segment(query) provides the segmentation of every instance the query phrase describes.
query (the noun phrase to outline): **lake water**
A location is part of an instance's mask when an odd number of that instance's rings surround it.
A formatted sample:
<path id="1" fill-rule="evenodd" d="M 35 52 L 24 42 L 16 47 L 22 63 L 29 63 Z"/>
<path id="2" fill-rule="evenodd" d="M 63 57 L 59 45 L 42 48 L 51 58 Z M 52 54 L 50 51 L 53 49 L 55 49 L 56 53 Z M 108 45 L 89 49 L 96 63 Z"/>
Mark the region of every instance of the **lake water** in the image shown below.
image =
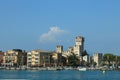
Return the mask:
<path id="1" fill-rule="evenodd" d="M 120 71 L 107 71 L 107 72 L 103 74 L 102 71 L 87 71 L 83 72 L 72 70 L 55 71 L 43 71 L 27 70 L 0 70 L 0 80 L 120 80 Z"/>

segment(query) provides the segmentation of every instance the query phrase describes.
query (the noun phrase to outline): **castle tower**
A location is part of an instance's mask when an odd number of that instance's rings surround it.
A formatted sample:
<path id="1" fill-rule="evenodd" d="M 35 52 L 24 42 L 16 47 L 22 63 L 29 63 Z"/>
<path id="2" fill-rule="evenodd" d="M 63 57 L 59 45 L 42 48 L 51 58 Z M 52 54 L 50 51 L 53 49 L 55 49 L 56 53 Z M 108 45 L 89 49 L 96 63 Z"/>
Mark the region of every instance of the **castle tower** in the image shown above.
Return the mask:
<path id="1" fill-rule="evenodd" d="M 56 53 L 62 53 L 63 51 L 63 46 L 59 45 L 56 47 Z"/>
<path id="2" fill-rule="evenodd" d="M 97 66 L 100 66 L 101 63 L 103 58 L 103 54 L 101 53 L 94 53 L 93 56 L 94 63 L 95 61 L 97 64 Z"/>
<path id="3" fill-rule="evenodd" d="M 68 50 L 69 53 L 72 53 L 73 51 L 73 47 L 69 47 Z"/>
<path id="4" fill-rule="evenodd" d="M 81 56 L 83 51 L 84 51 L 84 37 L 80 36 L 77 36 L 75 39 L 75 41 L 74 52 L 77 56 Z"/>

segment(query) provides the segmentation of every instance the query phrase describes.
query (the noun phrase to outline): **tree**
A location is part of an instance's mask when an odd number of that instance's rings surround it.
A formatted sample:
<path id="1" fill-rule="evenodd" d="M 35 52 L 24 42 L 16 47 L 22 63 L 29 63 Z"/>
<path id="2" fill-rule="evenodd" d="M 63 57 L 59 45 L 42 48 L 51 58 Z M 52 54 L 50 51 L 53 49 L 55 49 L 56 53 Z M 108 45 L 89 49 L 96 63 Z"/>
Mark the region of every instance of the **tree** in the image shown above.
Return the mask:
<path id="1" fill-rule="evenodd" d="M 84 62 L 84 64 L 86 67 L 90 67 L 90 63 L 88 62 Z"/>
<path id="2" fill-rule="evenodd" d="M 91 61 L 91 65 L 94 67 L 97 65 L 97 64 L 98 63 L 94 62 L 93 58 Z"/>
<path id="3" fill-rule="evenodd" d="M 82 56 L 88 55 L 87 51 L 85 49 L 82 53 Z"/>
<path id="4" fill-rule="evenodd" d="M 22 49 L 13 49 L 13 51 L 20 52 L 22 52 Z"/>
<path id="5" fill-rule="evenodd" d="M 63 56 L 62 57 L 62 61 L 64 67 L 66 65 L 67 59 Z"/>
<path id="6" fill-rule="evenodd" d="M 116 54 L 115 59 L 115 60 L 116 65 L 117 69 L 120 64 L 120 56 L 117 56 Z"/>
<path id="7" fill-rule="evenodd" d="M 105 66 L 106 64 L 107 63 L 103 62 L 102 61 L 101 66 Z"/>
<path id="8" fill-rule="evenodd" d="M 118 56 L 118 66 L 120 66 L 120 56 Z"/>
<path id="9" fill-rule="evenodd" d="M 105 54 L 103 57 L 103 61 L 104 61 L 108 63 L 108 67 L 111 67 L 109 66 L 113 64 L 110 64 L 115 61 L 115 56 L 112 54 Z"/>
<path id="10" fill-rule="evenodd" d="M 79 58 L 73 53 L 69 56 L 68 57 L 68 66 L 72 66 L 75 67 L 79 65 Z"/>
<path id="11" fill-rule="evenodd" d="M 94 67 L 98 64 L 95 62 L 92 63 Z"/>

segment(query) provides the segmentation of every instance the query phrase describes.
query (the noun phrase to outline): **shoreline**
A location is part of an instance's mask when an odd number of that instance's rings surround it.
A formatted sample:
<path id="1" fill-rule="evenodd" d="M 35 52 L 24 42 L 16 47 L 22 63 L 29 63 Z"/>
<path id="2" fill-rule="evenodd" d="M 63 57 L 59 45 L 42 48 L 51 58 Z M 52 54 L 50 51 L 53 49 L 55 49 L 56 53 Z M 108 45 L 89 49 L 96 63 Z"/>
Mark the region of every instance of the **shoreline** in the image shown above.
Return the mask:
<path id="1" fill-rule="evenodd" d="M 77 68 L 73 68 L 69 67 L 70 68 L 62 67 L 19 67 L 21 68 L 15 67 L 0 67 L 0 70 L 33 70 L 46 71 L 54 71 L 67 70 L 79 70 Z M 117 71 L 115 70 L 120 71 L 120 69 L 99 69 L 93 68 L 95 69 L 91 68 L 87 68 L 87 71 L 95 71 L 99 70 L 104 71 L 102 70 L 111 71 Z"/>

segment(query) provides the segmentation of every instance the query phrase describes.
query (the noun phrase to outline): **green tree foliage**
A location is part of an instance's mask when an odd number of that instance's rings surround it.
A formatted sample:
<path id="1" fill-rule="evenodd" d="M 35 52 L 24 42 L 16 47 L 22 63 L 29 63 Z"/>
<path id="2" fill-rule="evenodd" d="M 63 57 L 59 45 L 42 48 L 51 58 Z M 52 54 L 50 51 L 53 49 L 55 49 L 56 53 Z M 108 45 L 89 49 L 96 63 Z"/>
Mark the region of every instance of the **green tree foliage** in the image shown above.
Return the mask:
<path id="1" fill-rule="evenodd" d="M 120 61 L 120 56 L 116 56 L 115 62 L 116 61 L 118 64 Z"/>
<path id="2" fill-rule="evenodd" d="M 68 66 L 73 66 L 74 67 L 79 65 L 79 58 L 73 53 L 69 56 L 68 57 Z"/>
<path id="3" fill-rule="evenodd" d="M 103 63 L 105 63 L 102 65 L 106 65 L 105 64 L 108 65 L 108 67 L 112 66 L 112 64 L 115 64 L 116 67 L 120 66 L 120 56 L 115 55 L 111 54 L 107 53 L 109 54 L 105 54 L 103 57 Z"/>
<path id="4" fill-rule="evenodd" d="M 120 56 L 117 56 L 115 57 L 116 67 L 120 66 Z"/>
<path id="5" fill-rule="evenodd" d="M 84 66 L 86 67 L 90 67 L 90 63 L 88 62 L 84 62 Z"/>
<path id="6" fill-rule="evenodd" d="M 98 64 L 95 62 L 92 63 L 94 67 Z"/>
<path id="7" fill-rule="evenodd" d="M 88 55 L 87 51 L 85 49 L 82 53 L 82 56 Z"/>
<path id="8" fill-rule="evenodd" d="M 101 64 L 101 66 L 105 66 L 107 64 L 103 61 Z"/>
<path id="9" fill-rule="evenodd" d="M 109 63 L 113 61 L 115 61 L 115 55 L 111 54 L 105 54 L 103 57 L 103 61 L 107 61 Z"/>
<path id="10" fill-rule="evenodd" d="M 66 58 L 62 56 L 62 60 L 63 66 L 66 66 L 67 62 L 67 59 Z"/>
<path id="11" fill-rule="evenodd" d="M 13 51 L 22 52 L 22 50 L 20 49 L 13 49 Z"/>
<path id="12" fill-rule="evenodd" d="M 91 61 L 91 65 L 94 67 L 97 65 L 97 64 L 98 63 L 94 62 L 93 58 Z"/>
<path id="13" fill-rule="evenodd" d="M 103 61 L 107 62 L 108 67 L 110 67 L 112 64 L 112 62 L 115 62 L 115 55 L 108 53 L 109 54 L 105 54 L 103 57 Z"/>
<path id="14" fill-rule="evenodd" d="M 120 56 L 118 56 L 118 64 L 120 67 Z"/>

